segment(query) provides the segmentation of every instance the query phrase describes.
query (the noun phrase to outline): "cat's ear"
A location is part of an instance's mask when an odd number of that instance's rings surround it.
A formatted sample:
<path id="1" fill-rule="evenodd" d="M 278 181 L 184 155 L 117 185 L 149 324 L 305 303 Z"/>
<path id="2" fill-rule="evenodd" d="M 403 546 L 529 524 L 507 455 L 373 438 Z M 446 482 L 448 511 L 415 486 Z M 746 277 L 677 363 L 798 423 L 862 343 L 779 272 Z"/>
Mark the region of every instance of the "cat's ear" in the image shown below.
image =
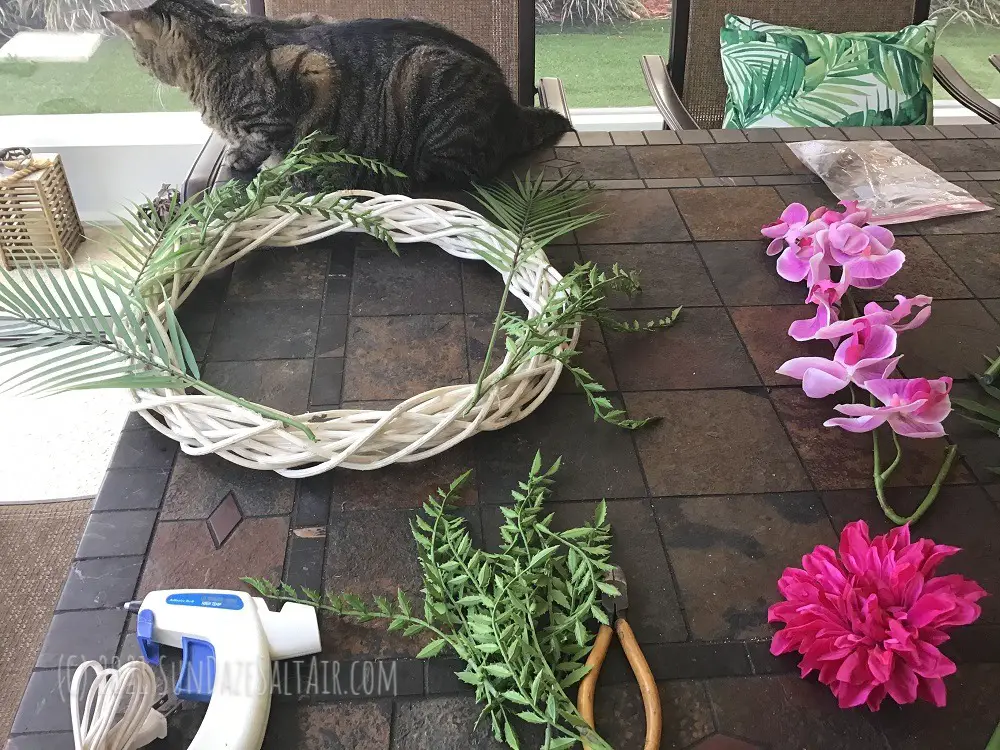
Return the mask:
<path id="1" fill-rule="evenodd" d="M 157 34 L 153 15 L 147 8 L 133 10 L 115 11 L 102 11 L 101 16 L 121 29 L 132 38 L 154 38 Z"/>

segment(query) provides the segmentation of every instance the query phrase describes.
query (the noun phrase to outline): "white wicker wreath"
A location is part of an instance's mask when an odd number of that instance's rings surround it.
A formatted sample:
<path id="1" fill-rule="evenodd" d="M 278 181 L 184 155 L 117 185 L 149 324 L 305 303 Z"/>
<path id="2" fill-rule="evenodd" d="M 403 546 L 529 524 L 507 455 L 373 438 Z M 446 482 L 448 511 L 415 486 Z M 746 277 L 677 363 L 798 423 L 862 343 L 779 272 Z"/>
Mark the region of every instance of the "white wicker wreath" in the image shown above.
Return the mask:
<path id="1" fill-rule="evenodd" d="M 370 471 L 396 463 L 414 462 L 440 453 L 479 432 L 500 429 L 530 415 L 552 391 L 562 371 L 560 359 L 540 354 L 511 367 L 509 350 L 501 366 L 485 379 L 476 403 L 476 384 L 443 386 L 409 398 L 389 411 L 341 409 L 307 413 L 295 418 L 314 431 L 315 441 L 296 428 L 257 413 L 217 395 L 188 394 L 179 390 L 134 390 L 135 410 L 160 432 L 178 441 L 186 454 L 195 455 L 215 454 L 244 467 L 273 471 L 292 478 L 312 476 L 338 467 Z M 513 264 L 511 235 L 462 205 L 446 201 L 360 191 L 343 191 L 324 196 L 324 203 L 355 200 L 354 209 L 376 219 L 397 244 L 433 243 L 452 256 L 469 260 L 485 260 L 506 278 L 514 265 L 510 291 L 525 305 L 529 318 L 543 310 L 561 276 L 550 264 L 540 247 L 525 247 L 517 263 Z M 294 247 L 346 232 L 366 230 L 351 223 L 313 213 L 284 213 L 271 206 L 216 233 L 207 230 L 203 251 L 194 263 L 185 263 L 189 273 L 176 275 L 165 284 L 166 298 L 174 309 L 181 305 L 205 275 L 228 266 L 261 246 Z M 579 334 L 579 325 L 552 333 L 569 338 L 574 347 Z"/>

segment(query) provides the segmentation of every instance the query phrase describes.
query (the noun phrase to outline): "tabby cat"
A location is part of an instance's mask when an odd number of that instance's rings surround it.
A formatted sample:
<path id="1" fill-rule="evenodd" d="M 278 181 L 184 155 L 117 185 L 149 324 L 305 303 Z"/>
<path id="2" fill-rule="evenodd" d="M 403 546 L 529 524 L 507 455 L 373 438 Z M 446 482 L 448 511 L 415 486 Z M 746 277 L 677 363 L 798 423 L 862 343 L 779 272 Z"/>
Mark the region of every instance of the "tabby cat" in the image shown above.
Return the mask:
<path id="1" fill-rule="evenodd" d="M 519 106 L 513 98 L 498 64 L 485 50 L 441 26 L 419 20 L 375 19 L 335 22 L 317 15 L 281 20 L 231 14 L 206 0 L 157 0 L 148 9 L 106 12 L 102 15 L 125 31 L 133 43 L 137 61 L 163 83 L 181 88 L 201 112 L 206 123 L 230 143 L 229 164 L 237 171 L 257 170 L 271 155 L 285 155 L 301 137 L 317 130 L 335 136 L 346 151 L 378 159 L 407 174 L 406 182 L 380 177 L 360 169 L 349 169 L 339 177 L 344 186 L 380 189 L 462 185 L 495 176 L 510 158 L 532 151 L 572 127 L 566 119 L 554 111 Z"/>

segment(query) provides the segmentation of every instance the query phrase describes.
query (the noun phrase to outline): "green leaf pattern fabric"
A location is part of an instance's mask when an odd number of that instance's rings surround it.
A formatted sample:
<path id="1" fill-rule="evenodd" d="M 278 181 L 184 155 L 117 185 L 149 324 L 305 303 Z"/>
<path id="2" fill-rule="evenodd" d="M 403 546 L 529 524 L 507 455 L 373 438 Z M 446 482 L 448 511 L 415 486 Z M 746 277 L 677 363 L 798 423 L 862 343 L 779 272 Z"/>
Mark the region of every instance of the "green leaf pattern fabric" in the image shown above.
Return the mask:
<path id="1" fill-rule="evenodd" d="M 895 32 L 831 34 L 769 24 L 728 14 L 721 32 L 722 68 L 728 88 L 724 128 L 911 125 L 923 125 L 932 123 L 933 56 L 937 32 L 936 19 Z"/>

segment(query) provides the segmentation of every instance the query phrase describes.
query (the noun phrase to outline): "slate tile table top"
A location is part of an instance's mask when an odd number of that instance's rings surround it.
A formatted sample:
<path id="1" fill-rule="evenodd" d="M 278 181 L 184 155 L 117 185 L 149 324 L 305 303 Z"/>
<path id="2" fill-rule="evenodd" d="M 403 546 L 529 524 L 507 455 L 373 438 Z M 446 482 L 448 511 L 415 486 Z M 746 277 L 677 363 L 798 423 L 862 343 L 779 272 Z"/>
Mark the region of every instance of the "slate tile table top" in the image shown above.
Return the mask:
<path id="1" fill-rule="evenodd" d="M 614 216 L 550 247 L 553 262 L 564 270 L 577 261 L 617 262 L 642 272 L 643 294 L 610 302 L 628 317 L 657 317 L 678 304 L 686 308 L 675 328 L 647 336 L 621 336 L 589 326 L 582 337 L 583 362 L 634 416 L 661 415 L 660 424 L 633 434 L 593 421 L 584 397 L 563 383 L 536 413 L 513 427 L 479 436 L 432 460 L 370 473 L 338 471 L 299 482 L 238 467 L 213 457 L 188 457 L 136 417 L 127 423 L 19 710 L 7 750 L 72 748 L 64 694 L 66 657 L 110 659 L 136 657 L 133 624 L 111 608 L 159 587 L 240 587 L 240 575 L 281 577 L 293 584 L 373 594 L 421 586 L 408 525 L 423 496 L 470 467 L 477 470 L 462 510 L 482 544 L 496 545 L 500 506 L 538 449 L 564 461 L 551 503 L 563 524 L 579 522 L 607 497 L 618 557 L 630 578 L 631 620 L 659 682 L 664 709 L 664 748 L 808 750 L 982 750 L 1000 714 L 1000 486 L 985 467 L 999 463 L 996 441 L 952 417 L 947 424 L 963 455 L 936 505 L 915 532 L 965 549 L 945 567 L 975 578 L 991 593 L 978 624 L 958 632 L 946 649 L 961 665 L 948 684 L 948 708 L 885 706 L 879 714 L 839 710 L 826 688 L 797 677 L 794 660 L 769 656 L 766 614 L 782 570 L 819 544 L 834 544 L 844 523 L 864 517 L 878 533 L 888 529 L 870 489 L 870 438 L 822 428 L 831 404 L 806 399 L 796 384 L 773 373 L 783 359 L 815 351 L 784 336 L 790 321 L 806 315 L 802 289 L 778 279 L 757 232 L 791 201 L 832 204 L 835 198 L 794 158 L 786 143 L 812 137 L 887 140 L 995 207 L 1000 193 L 1000 128 L 966 127 L 675 133 L 580 133 L 533 157 L 550 177 L 578 172 L 602 188 L 600 203 Z M 481 264 L 462 263 L 431 247 L 406 247 L 398 259 L 367 237 L 340 237 L 308 248 L 260 251 L 207 281 L 179 312 L 213 383 L 246 397 L 295 412 L 345 405 L 389 405 L 426 388 L 474 379 L 483 359 L 500 278 Z M 461 750 L 498 747 L 485 733 L 471 729 L 479 709 L 453 676 L 453 660 L 417 661 L 420 642 L 324 617 L 319 672 L 285 664 L 265 748 Z M 900 337 L 906 376 L 951 374 L 958 393 L 970 393 L 969 373 L 1000 340 L 1000 211 L 898 227 L 908 264 L 890 285 L 869 295 L 883 301 L 899 293 L 934 295 L 934 314 L 923 328 Z M 602 674 L 597 713 L 601 731 L 618 748 L 641 746 L 642 702 L 620 651 L 615 651 Z M 900 512 L 912 511 L 936 471 L 944 440 L 909 444 L 889 495 Z M 167 748 L 185 748 L 204 709 L 188 704 L 172 719 Z"/>

